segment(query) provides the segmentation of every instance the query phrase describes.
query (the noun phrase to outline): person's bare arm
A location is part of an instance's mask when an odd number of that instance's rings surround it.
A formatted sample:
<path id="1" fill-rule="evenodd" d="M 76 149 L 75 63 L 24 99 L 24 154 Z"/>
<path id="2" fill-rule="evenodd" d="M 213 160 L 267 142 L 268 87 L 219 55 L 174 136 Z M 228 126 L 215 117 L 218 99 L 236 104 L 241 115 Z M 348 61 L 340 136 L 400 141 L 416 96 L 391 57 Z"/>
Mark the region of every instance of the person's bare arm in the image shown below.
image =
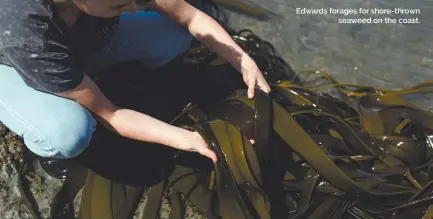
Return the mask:
<path id="1" fill-rule="evenodd" d="M 242 74 L 244 81 L 248 87 L 248 96 L 253 99 L 254 93 L 254 87 L 257 85 L 264 91 L 269 94 L 270 88 L 255 62 L 231 37 L 219 23 L 203 12 L 194 7 L 184 0 L 151 0 L 150 7 L 170 18 L 179 24 L 183 26 L 197 39 L 228 62 Z"/>
<path id="2" fill-rule="evenodd" d="M 249 58 L 249 56 L 234 42 L 229 34 L 213 19 L 184 0 L 151 0 L 150 6 L 156 11 L 163 14 L 176 22 L 182 26 L 186 27 L 191 34 L 197 39 L 202 42 L 213 51 L 217 52 L 220 56 L 228 61 L 241 72 L 241 62 L 243 58 Z"/>
<path id="3" fill-rule="evenodd" d="M 57 94 L 58 95 L 76 101 L 97 115 L 104 123 L 108 127 L 122 136 L 141 141 L 152 142 L 188 151 L 196 151 L 216 161 L 216 156 L 212 151 L 208 149 L 206 144 L 198 133 L 194 132 L 178 127 L 171 125 L 144 114 L 133 110 L 121 108 L 115 105 L 105 96 L 94 82 L 86 75 L 79 86 L 71 91 Z"/>

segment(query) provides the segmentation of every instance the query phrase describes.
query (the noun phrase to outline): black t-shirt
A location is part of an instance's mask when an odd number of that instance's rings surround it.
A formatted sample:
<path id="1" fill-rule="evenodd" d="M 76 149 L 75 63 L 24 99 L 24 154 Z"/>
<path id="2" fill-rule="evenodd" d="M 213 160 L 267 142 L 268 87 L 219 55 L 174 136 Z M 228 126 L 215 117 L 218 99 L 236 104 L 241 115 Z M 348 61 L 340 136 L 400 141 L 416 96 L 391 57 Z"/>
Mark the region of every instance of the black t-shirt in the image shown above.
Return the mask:
<path id="1" fill-rule="evenodd" d="M 15 68 L 18 73 L 23 79 L 27 85 L 37 90 L 52 93 L 64 92 L 72 89 L 80 84 L 84 76 L 84 71 L 83 67 L 88 56 L 100 49 L 107 44 L 115 28 L 119 21 L 119 17 L 107 18 L 101 18 L 95 17 L 82 13 L 73 27 L 68 28 L 58 14 L 54 6 L 46 0 L 0 0 L 0 64 L 4 64 Z"/>

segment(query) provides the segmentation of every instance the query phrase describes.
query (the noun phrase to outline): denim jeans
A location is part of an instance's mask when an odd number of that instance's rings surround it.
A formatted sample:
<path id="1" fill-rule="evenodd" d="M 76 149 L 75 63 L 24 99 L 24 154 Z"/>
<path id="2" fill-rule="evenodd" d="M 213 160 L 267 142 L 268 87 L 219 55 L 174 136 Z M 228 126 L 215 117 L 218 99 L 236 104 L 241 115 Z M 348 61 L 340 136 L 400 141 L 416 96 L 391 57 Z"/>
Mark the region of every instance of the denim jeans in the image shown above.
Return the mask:
<path id="1" fill-rule="evenodd" d="M 5 65 L 0 65 L 0 120 L 12 131 L 23 138 L 26 146 L 34 153 L 42 157 L 65 158 L 75 157 L 85 150 L 89 144 L 97 123 L 91 113 L 81 105 L 71 100 L 40 92 L 28 87 L 14 69 Z M 99 53 L 94 55 L 89 63 L 91 63 L 86 70 L 91 71 L 99 69 L 115 63 L 132 60 L 139 60 L 148 67 L 158 67 L 170 61 L 178 55 L 188 49 L 192 37 L 187 31 L 171 21 L 153 12 L 139 12 L 135 14 L 122 15 L 115 34 L 110 44 Z"/>

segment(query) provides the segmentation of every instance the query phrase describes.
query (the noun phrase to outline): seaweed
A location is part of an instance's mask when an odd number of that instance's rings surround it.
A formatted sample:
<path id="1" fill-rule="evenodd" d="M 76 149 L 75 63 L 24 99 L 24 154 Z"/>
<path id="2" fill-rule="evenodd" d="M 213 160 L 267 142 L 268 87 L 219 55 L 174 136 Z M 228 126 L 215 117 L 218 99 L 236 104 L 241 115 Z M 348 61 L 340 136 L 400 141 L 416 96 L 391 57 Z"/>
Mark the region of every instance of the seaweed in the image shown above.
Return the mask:
<path id="1" fill-rule="evenodd" d="M 218 156 L 218 163 L 212 166 L 210 161 L 198 161 L 203 158 L 188 152 L 177 151 L 171 158 L 173 167 L 167 176 L 150 185 L 150 194 L 142 218 L 157 218 L 162 197 L 170 190 L 172 209 L 170 218 L 182 218 L 185 210 L 180 198 L 181 194 L 194 205 L 198 211 L 210 218 L 404 218 L 429 217 L 433 198 L 431 194 L 432 136 L 432 113 L 409 103 L 403 97 L 408 94 L 433 92 L 430 87 L 432 83 L 427 81 L 409 88 L 394 90 L 340 83 L 323 71 L 305 71 L 297 74 L 272 54 L 273 49 L 248 30 L 235 33 L 234 37 L 241 46 L 248 47 L 248 52 L 264 60 L 259 66 L 265 74 L 273 90 L 269 95 L 257 88 L 255 99 L 247 99 L 246 89 L 236 89 L 218 99 L 207 101 L 200 99 L 187 105 L 171 122 L 176 125 L 199 132 Z M 82 197 L 105 197 L 117 204 L 118 196 L 106 196 L 113 193 L 112 188 L 94 193 L 84 193 Z M 202 70 L 212 60 L 193 64 Z M 302 75 L 309 73 L 312 79 L 302 81 Z M 106 214 L 109 207 L 98 209 Z M 248 139 L 258 139 L 254 145 Z M 131 213 L 134 209 L 129 206 L 127 210 Z M 103 217 L 99 215 L 81 218 Z M 185 54 L 190 58 L 194 54 Z"/>

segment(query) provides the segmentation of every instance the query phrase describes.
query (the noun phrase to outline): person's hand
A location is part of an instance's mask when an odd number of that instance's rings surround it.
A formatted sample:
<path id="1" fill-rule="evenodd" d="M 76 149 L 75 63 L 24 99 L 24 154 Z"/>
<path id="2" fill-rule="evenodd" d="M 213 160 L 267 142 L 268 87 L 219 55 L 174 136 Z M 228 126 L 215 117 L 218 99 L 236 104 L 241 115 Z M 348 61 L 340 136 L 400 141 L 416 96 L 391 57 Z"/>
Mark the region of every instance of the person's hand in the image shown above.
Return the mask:
<path id="1" fill-rule="evenodd" d="M 181 142 L 177 143 L 179 144 L 177 148 L 183 150 L 187 151 L 200 153 L 200 154 L 209 158 L 215 163 L 217 162 L 217 157 L 214 151 L 211 150 L 206 143 L 203 138 L 198 132 L 194 131 L 184 130 L 186 131 L 184 137 Z"/>
<path id="2" fill-rule="evenodd" d="M 257 86 L 262 90 L 267 93 L 269 93 L 271 89 L 257 65 L 253 59 L 247 55 L 244 55 L 241 59 L 241 72 L 244 81 L 248 87 L 248 98 L 252 99 L 253 97 L 254 99 L 254 94 L 255 86 Z"/>

